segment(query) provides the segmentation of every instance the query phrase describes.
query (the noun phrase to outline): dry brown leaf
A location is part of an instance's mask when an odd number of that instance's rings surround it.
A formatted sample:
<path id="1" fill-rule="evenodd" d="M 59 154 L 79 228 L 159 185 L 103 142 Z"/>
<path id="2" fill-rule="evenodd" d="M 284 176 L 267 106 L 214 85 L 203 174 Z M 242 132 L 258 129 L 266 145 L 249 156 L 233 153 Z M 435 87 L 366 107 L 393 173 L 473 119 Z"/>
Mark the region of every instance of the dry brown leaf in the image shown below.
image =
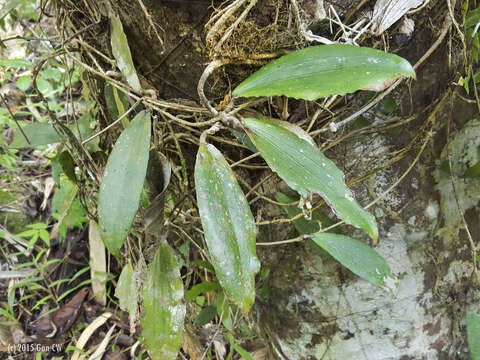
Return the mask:
<path id="1" fill-rule="evenodd" d="M 78 291 L 76 295 L 67 303 L 62 306 L 58 310 L 47 315 L 41 318 L 35 323 L 32 325 L 32 329 L 39 335 L 43 337 L 52 338 L 61 335 L 69 330 L 77 318 L 79 311 L 84 300 L 89 291 L 86 287 Z"/>
<path id="2" fill-rule="evenodd" d="M 423 0 L 377 0 L 374 9 L 372 19 L 372 30 L 375 35 L 379 35 L 381 34 L 397 21 L 406 13 L 411 9 L 419 7 L 423 2 Z"/>
<path id="3" fill-rule="evenodd" d="M 95 352 L 90 356 L 88 360 L 100 360 L 105 352 L 110 340 L 112 334 L 115 328 L 114 324 L 109 330 L 102 341 L 99 345 Z"/>
<path id="4" fill-rule="evenodd" d="M 183 339 L 182 348 L 185 353 L 189 356 L 191 360 L 201 360 L 203 355 L 203 349 L 201 344 L 198 338 L 188 330 L 185 330 Z"/>
<path id="5" fill-rule="evenodd" d="M 48 200 L 53 191 L 53 190 L 55 186 L 55 182 L 53 178 L 54 177 L 47 177 L 45 180 L 44 188 L 44 192 L 43 190 L 44 195 L 42 203 L 40 207 L 41 210 L 45 210 L 48 203 Z"/>
<path id="6" fill-rule="evenodd" d="M 90 268 L 92 283 L 92 290 L 96 301 L 100 304 L 104 306 L 106 305 L 106 290 L 105 286 L 106 282 L 106 252 L 104 244 L 101 238 L 98 226 L 95 221 L 91 220 L 89 226 L 89 237 L 90 259 Z"/>
<path id="7" fill-rule="evenodd" d="M 253 359 L 258 360 L 266 360 L 267 358 L 268 352 L 268 348 L 264 347 L 266 348 L 263 348 L 250 352 L 250 356 L 251 355 Z M 239 360 L 245 360 L 243 357 Z"/>
<path id="8" fill-rule="evenodd" d="M 6 346 L 14 344 L 19 344 L 27 342 L 29 340 L 25 333 L 19 324 L 13 324 L 9 325 L 0 325 L 0 346 Z M 10 322 L 11 320 L 3 316 L 0 316 L 0 322 Z"/>
<path id="9" fill-rule="evenodd" d="M 75 346 L 79 349 L 82 350 L 94 332 L 106 322 L 112 315 L 113 313 L 105 312 L 97 318 L 85 328 L 77 342 Z M 76 350 L 73 355 L 71 359 L 74 360 L 78 360 L 83 357 L 80 352 Z"/>

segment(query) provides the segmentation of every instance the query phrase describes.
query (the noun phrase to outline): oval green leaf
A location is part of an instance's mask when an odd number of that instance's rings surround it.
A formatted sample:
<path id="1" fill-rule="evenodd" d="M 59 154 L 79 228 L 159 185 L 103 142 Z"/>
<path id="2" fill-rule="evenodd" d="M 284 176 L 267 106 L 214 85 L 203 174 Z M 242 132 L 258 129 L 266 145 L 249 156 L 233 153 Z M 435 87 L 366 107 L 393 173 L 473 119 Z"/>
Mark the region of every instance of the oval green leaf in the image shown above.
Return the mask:
<path id="1" fill-rule="evenodd" d="M 35 146 L 50 144 L 54 143 L 58 143 L 62 141 L 59 135 L 55 130 L 51 124 L 47 123 L 43 123 L 36 122 L 28 124 L 22 128 L 23 132 L 18 129 L 14 129 L 14 137 L 12 143 L 8 146 L 11 148 L 36 147 Z M 28 137 L 28 142 L 24 135 L 24 134 Z"/>
<path id="2" fill-rule="evenodd" d="M 150 114 L 142 110 L 132 121 L 119 137 L 110 155 L 107 163 L 99 193 L 98 204 L 99 224 L 102 238 L 109 251 L 116 256 L 120 256 L 120 249 L 130 229 L 138 209 L 141 194 L 145 178 L 149 156 L 150 132 L 151 123 Z"/>
<path id="3" fill-rule="evenodd" d="M 211 291 L 216 291 L 221 289 L 221 287 L 218 283 L 214 282 L 203 282 L 199 284 L 197 284 L 187 291 L 185 295 L 185 300 L 189 302 L 193 301 L 196 297 L 203 293 L 205 293 Z"/>
<path id="4" fill-rule="evenodd" d="M 33 65 L 30 61 L 23 59 L 0 59 L 0 67 L 22 68 L 27 67 L 33 67 Z"/>
<path id="5" fill-rule="evenodd" d="M 152 359 L 165 360 L 171 360 L 176 359 L 177 354 L 182 344 L 184 319 L 185 318 L 186 308 L 183 302 L 184 291 L 183 284 L 180 275 L 180 270 L 174 252 L 166 242 L 161 243 L 149 268 L 145 285 L 142 294 L 144 311 L 144 315 L 141 320 L 142 334 L 149 353 Z"/>
<path id="6" fill-rule="evenodd" d="M 195 179 L 197 199 L 202 225 L 205 232 L 205 238 L 216 274 L 222 288 L 245 313 L 249 311 L 255 300 L 255 284 L 254 277 L 261 267 L 256 255 L 256 245 L 255 222 L 247 201 L 228 164 L 220 152 L 212 144 L 201 144 L 198 151 L 195 168 Z"/>
<path id="7" fill-rule="evenodd" d="M 336 94 L 341 95 L 363 89 L 377 91 L 381 91 L 399 77 L 410 77 L 415 78 L 414 70 L 408 61 L 396 55 L 374 49 L 344 44 L 334 44 L 308 47 L 288 54 L 268 64 L 241 83 L 233 92 L 234 97 L 253 97 L 282 95 L 301 99 L 312 100 Z"/>
<path id="8" fill-rule="evenodd" d="M 124 76 L 129 85 L 136 91 L 139 92 L 142 90 L 133 62 L 127 38 L 124 32 L 121 20 L 116 16 L 112 16 L 110 20 L 111 40 L 112 52 L 118 67 Z"/>
<path id="9" fill-rule="evenodd" d="M 391 271 L 385 260 L 375 251 L 370 247 L 358 240 L 342 235 L 332 233 L 320 232 L 313 235 L 312 241 L 322 248 L 341 264 L 357 275 L 377 286 L 381 287 L 388 291 L 393 292 L 398 288 L 398 281 Z"/>
<path id="10" fill-rule="evenodd" d="M 281 178 L 293 189 L 297 191 L 301 196 L 306 197 L 313 192 L 322 196 L 339 218 L 349 224 L 364 229 L 375 242 L 378 238 L 378 228 L 374 217 L 366 211 L 355 201 L 352 193 L 345 184 L 343 172 L 330 160 L 323 155 L 315 146 L 286 129 L 271 122 L 252 118 L 242 120 L 252 141 L 272 170 L 278 173 Z"/>
<path id="11" fill-rule="evenodd" d="M 467 337 L 470 353 L 472 360 L 480 360 L 480 317 L 476 314 L 471 312 L 467 312 Z"/>

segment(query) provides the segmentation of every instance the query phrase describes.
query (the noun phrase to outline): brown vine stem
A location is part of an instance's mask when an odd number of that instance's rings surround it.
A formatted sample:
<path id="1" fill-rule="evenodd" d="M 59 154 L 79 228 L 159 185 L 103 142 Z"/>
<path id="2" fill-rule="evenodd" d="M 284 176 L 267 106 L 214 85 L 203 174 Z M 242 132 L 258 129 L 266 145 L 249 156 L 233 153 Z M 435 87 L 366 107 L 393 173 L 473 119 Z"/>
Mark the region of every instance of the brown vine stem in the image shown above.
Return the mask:
<path id="1" fill-rule="evenodd" d="M 206 138 L 209 135 L 213 135 L 221 129 L 221 127 L 220 123 L 216 122 L 212 127 L 208 129 L 203 132 L 202 133 L 199 140 L 201 145 L 207 145 Z"/>
<path id="2" fill-rule="evenodd" d="M 214 70 L 220 67 L 226 63 L 221 60 L 214 60 L 208 64 L 201 76 L 197 86 L 197 90 L 199 97 L 203 104 L 214 116 L 218 116 L 218 111 L 212 106 L 205 95 L 204 90 L 205 84 L 208 78 Z"/>

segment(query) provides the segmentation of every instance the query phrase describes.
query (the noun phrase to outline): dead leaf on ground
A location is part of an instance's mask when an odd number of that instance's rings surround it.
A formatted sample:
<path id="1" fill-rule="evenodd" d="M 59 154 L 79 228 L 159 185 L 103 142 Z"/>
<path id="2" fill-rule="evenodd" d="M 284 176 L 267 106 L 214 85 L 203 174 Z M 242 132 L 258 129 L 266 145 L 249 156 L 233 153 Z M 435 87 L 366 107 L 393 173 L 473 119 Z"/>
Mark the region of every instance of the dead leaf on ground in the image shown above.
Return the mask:
<path id="1" fill-rule="evenodd" d="M 198 338 L 188 330 L 185 330 L 183 339 L 182 348 L 185 353 L 189 356 L 191 360 L 201 360 L 203 356 L 203 352 L 204 350 Z"/>
<path id="2" fill-rule="evenodd" d="M 79 311 L 84 300 L 89 291 L 86 287 L 78 291 L 76 295 L 68 302 L 62 306 L 56 311 L 42 317 L 32 325 L 32 328 L 35 333 L 43 337 L 50 338 L 59 336 L 68 331 L 78 317 Z"/>
<path id="3" fill-rule="evenodd" d="M 374 9 L 372 19 L 372 30 L 375 35 L 380 35 L 401 18 L 405 14 L 411 9 L 417 8 L 423 4 L 423 0 L 404 0 L 400 1 L 396 0 L 377 0 Z"/>
<path id="4" fill-rule="evenodd" d="M 95 221 L 91 220 L 89 226 L 89 238 L 90 260 L 90 268 L 92 284 L 92 290 L 96 301 L 103 306 L 106 304 L 106 290 L 105 286 L 106 282 L 106 253 L 105 246 L 101 238 L 98 226 Z"/>
<path id="5" fill-rule="evenodd" d="M 6 346 L 14 344 L 19 344 L 28 342 L 30 339 L 26 335 L 22 328 L 21 328 L 19 324 L 13 323 L 10 325 L 0 325 L 0 346 Z M 0 322 L 4 322 L 6 323 L 11 321 L 4 316 L 0 316 Z"/>
<path id="6" fill-rule="evenodd" d="M 98 317 L 90 324 L 83 331 L 75 346 L 78 349 L 83 350 L 88 341 L 95 331 L 100 327 L 105 324 L 106 321 L 111 317 L 112 317 L 112 313 L 106 312 Z M 81 355 L 80 351 L 76 350 L 75 351 L 71 359 L 74 360 L 78 360 L 84 355 Z"/>
<path id="7" fill-rule="evenodd" d="M 55 182 L 53 178 L 54 177 L 48 177 L 45 179 L 44 188 L 44 192 L 43 190 L 44 195 L 42 203 L 40 207 L 41 210 L 44 211 L 46 209 L 50 195 L 51 195 L 55 186 Z"/>

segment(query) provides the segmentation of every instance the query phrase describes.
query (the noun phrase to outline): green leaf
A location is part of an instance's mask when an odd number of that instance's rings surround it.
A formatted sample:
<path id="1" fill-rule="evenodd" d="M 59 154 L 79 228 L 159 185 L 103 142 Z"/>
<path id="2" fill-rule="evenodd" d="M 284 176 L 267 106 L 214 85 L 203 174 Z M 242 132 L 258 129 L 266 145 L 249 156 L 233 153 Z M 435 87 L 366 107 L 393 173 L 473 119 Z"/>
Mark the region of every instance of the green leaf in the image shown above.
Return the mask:
<path id="1" fill-rule="evenodd" d="M 392 292 L 397 288 L 397 280 L 391 271 L 385 260 L 375 251 L 370 247 L 358 240 L 342 235 L 324 232 L 314 234 L 312 239 L 316 244 L 322 248 L 341 264 L 357 275 L 372 283 L 389 291 Z"/>
<path id="2" fill-rule="evenodd" d="M 374 49 L 343 44 L 313 46 L 292 52 L 268 64 L 241 83 L 233 92 L 234 97 L 250 97 L 283 95 L 300 99 L 313 100 L 335 94 L 344 95 L 361 89 L 366 90 L 381 91 L 399 77 L 410 77 L 415 78 L 415 72 L 408 61 L 396 55 Z"/>
<path id="3" fill-rule="evenodd" d="M 142 334 L 149 353 L 152 359 L 163 360 L 175 359 L 182 343 L 183 327 L 186 308 L 182 300 L 184 295 L 183 284 L 180 276 L 180 272 L 174 252 L 166 242 L 161 243 L 149 268 L 146 281 L 142 295 L 143 299 L 144 315 L 141 320 Z"/>
<path id="4" fill-rule="evenodd" d="M 48 123 L 43 123 L 35 122 L 28 124 L 22 128 L 23 131 L 26 135 L 30 143 L 28 143 L 20 130 L 15 129 L 14 133 L 14 137 L 12 143 L 8 146 L 11 148 L 36 147 L 35 146 L 57 143 L 61 142 L 61 138 L 52 126 Z"/>
<path id="5" fill-rule="evenodd" d="M 14 129 L 14 137 L 12 143 L 8 146 L 11 148 L 15 148 L 32 147 L 62 142 L 62 138 L 61 137 L 50 123 L 45 123 L 33 122 L 35 123 L 30 123 L 21 128 L 25 134 L 26 134 L 30 143 L 27 142 L 21 131 L 17 128 Z M 90 137 L 94 133 L 90 126 L 91 117 L 89 113 L 85 113 L 78 119 L 77 124 L 69 125 L 68 127 L 80 141 Z M 88 142 L 86 145 L 90 151 L 98 151 L 99 138 L 97 137 Z"/>
<path id="6" fill-rule="evenodd" d="M 0 20 L 4 18 L 7 15 L 16 7 L 21 4 L 24 0 L 8 0 L 4 3 L 3 7 L 0 10 Z"/>
<path id="7" fill-rule="evenodd" d="M 83 141 L 91 137 L 95 133 L 93 129 L 90 127 L 90 123 L 93 121 L 91 112 L 87 111 L 77 120 L 75 124 L 68 126 L 74 134 L 79 141 Z M 99 144 L 99 137 L 97 136 L 89 141 L 85 144 L 87 148 L 90 152 L 100 151 Z"/>
<path id="8" fill-rule="evenodd" d="M 129 104 L 127 95 L 120 91 L 110 84 L 106 83 L 104 90 L 104 95 L 107 108 L 110 115 L 114 121 L 118 119 L 128 108 Z"/>
<path id="9" fill-rule="evenodd" d="M 217 314 L 217 308 L 213 304 L 202 309 L 200 313 L 195 320 L 195 324 L 199 326 L 203 326 L 203 325 L 207 324 L 213 320 Z"/>
<path id="10" fill-rule="evenodd" d="M 247 147 L 248 147 L 248 149 L 254 153 L 257 153 L 258 151 L 253 144 L 248 136 L 243 132 L 232 129 L 230 129 L 230 132 L 236 137 L 239 142 Z"/>
<path id="11" fill-rule="evenodd" d="M 480 360 L 480 317 L 476 314 L 471 312 L 467 312 L 467 336 L 468 344 L 472 360 Z"/>
<path id="12" fill-rule="evenodd" d="M 117 65 L 128 83 L 135 91 L 140 92 L 142 89 L 133 62 L 127 38 L 124 32 L 121 20 L 116 16 L 112 16 L 110 19 L 111 41 L 112 51 L 117 63 Z"/>
<path id="13" fill-rule="evenodd" d="M 323 155 L 319 150 L 308 142 L 282 127 L 264 120 L 249 118 L 243 120 L 247 128 L 247 133 L 268 164 L 290 187 L 298 192 L 301 196 L 306 197 L 313 192 L 322 196 L 336 214 L 339 217 L 347 223 L 363 229 L 376 241 L 378 237 L 378 228 L 374 217 L 366 211 L 355 201 L 352 193 L 345 184 L 343 172 L 330 160 Z"/>
<path id="14" fill-rule="evenodd" d="M 378 104 L 377 109 L 384 114 L 388 115 L 391 114 L 397 110 L 398 106 L 397 102 L 393 98 L 389 97 L 384 99 Z"/>
<path id="15" fill-rule="evenodd" d="M 130 323 L 134 323 L 137 316 L 138 304 L 138 296 L 137 285 L 134 276 L 134 272 L 131 264 L 127 263 L 123 268 L 119 278 L 117 286 L 115 290 L 115 295 L 119 300 L 119 305 L 121 309 L 128 312 L 130 319 Z"/>
<path id="16" fill-rule="evenodd" d="M 51 209 L 52 215 L 57 221 L 52 230 L 51 238 L 57 238 L 59 234 L 62 239 L 65 235 L 68 228 L 79 227 L 87 220 L 84 215 L 84 210 L 77 196 L 79 187 L 64 177 L 61 177 L 59 186 L 55 191 L 52 201 Z"/>
<path id="17" fill-rule="evenodd" d="M 241 356 L 243 360 L 255 360 L 255 359 L 251 354 L 241 347 L 234 342 L 231 343 L 234 350 Z"/>
<path id="18" fill-rule="evenodd" d="M 468 29 L 475 26 L 479 21 L 480 23 L 480 7 L 477 8 L 469 12 L 466 17 L 465 22 L 465 28 Z"/>
<path id="19" fill-rule="evenodd" d="M 185 296 L 185 300 L 189 302 L 193 300 L 198 296 L 203 293 L 205 293 L 211 291 L 216 291 L 221 289 L 221 287 L 218 283 L 214 282 L 203 282 L 194 286 L 186 292 Z"/>
<path id="20" fill-rule="evenodd" d="M 216 305 L 217 310 L 217 314 L 225 328 L 230 331 L 233 331 L 233 325 L 232 320 L 230 314 L 230 307 L 226 298 L 223 292 L 221 292 L 217 294 Z"/>
<path id="21" fill-rule="evenodd" d="M 151 121 L 149 112 L 141 111 L 132 121 L 119 137 L 108 159 L 99 193 L 98 204 L 99 223 L 101 235 L 109 251 L 116 256 L 120 256 L 119 250 L 123 244 L 131 227 L 139 206 L 140 198 L 145 178 L 149 156 L 149 150 L 151 131 Z"/>
<path id="22" fill-rule="evenodd" d="M 195 168 L 195 181 L 197 197 L 197 202 L 208 248 L 217 277 L 223 289 L 246 314 L 255 301 L 255 274 L 260 270 L 260 264 L 256 255 L 256 244 L 255 223 L 246 199 L 232 171 L 221 153 L 212 144 L 201 144 L 197 156 Z"/>
<path id="23" fill-rule="evenodd" d="M 465 177 L 476 177 L 480 176 L 480 162 L 477 162 L 477 163 L 466 170 L 464 174 Z"/>
<path id="24" fill-rule="evenodd" d="M 31 77 L 28 75 L 24 76 L 22 76 L 17 79 L 16 84 L 19 89 L 24 92 L 30 88 L 31 84 Z"/>
<path id="25" fill-rule="evenodd" d="M 30 61 L 23 59 L 0 59 L 0 67 L 20 68 L 29 67 L 33 67 L 33 65 Z"/>
<path id="26" fill-rule="evenodd" d="M 76 181 L 75 168 L 75 164 L 73 159 L 71 155 L 68 151 L 62 151 L 57 157 L 63 171 L 70 181 L 74 182 Z"/>

